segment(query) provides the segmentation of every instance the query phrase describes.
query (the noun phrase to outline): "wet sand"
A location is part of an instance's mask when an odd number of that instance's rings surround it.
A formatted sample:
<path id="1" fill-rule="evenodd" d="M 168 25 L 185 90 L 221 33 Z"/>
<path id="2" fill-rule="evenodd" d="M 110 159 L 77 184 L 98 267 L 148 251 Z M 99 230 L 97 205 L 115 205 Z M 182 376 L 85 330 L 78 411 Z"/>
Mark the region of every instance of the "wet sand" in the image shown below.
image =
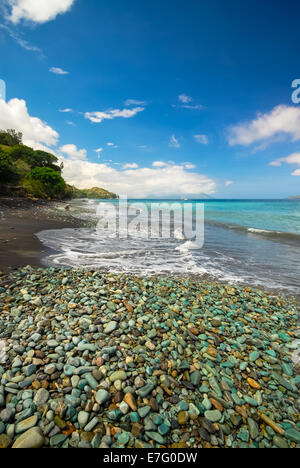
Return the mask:
<path id="1" fill-rule="evenodd" d="M 29 265 L 34 266 L 43 266 L 42 258 L 53 251 L 45 247 L 34 234 L 44 230 L 78 227 L 82 227 L 84 222 L 72 216 L 72 214 L 65 209 L 67 202 L 56 202 L 38 201 L 25 199 L 7 198 L 0 198 L 0 271 L 5 272 L 8 270 Z"/>

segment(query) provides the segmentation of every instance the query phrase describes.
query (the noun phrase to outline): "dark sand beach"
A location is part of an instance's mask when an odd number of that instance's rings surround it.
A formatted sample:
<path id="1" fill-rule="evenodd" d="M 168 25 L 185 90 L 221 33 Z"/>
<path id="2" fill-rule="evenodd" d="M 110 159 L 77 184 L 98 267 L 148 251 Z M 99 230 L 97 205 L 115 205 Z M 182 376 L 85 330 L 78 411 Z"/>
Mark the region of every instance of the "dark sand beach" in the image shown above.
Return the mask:
<path id="1" fill-rule="evenodd" d="M 16 268 L 28 265 L 35 266 L 42 266 L 41 259 L 52 251 L 43 245 L 36 236 L 35 234 L 44 230 L 82 227 L 83 223 L 80 219 L 73 217 L 68 211 L 63 209 L 68 205 L 66 202 L 50 202 L 38 200 L 7 198 L 0 198 L 0 268 L 4 273 L 8 269 Z M 58 210 L 56 205 L 61 205 L 62 209 Z"/>

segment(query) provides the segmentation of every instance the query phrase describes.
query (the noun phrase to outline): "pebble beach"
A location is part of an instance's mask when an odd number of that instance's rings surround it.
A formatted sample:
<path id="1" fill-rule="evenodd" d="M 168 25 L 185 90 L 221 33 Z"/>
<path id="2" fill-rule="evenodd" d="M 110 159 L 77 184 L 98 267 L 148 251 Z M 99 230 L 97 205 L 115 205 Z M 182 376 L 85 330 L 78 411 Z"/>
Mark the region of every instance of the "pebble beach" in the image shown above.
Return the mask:
<path id="1" fill-rule="evenodd" d="M 300 380 L 297 350 L 299 346 L 299 305 L 292 299 L 244 286 L 232 286 L 189 278 L 139 277 L 127 274 L 113 274 L 85 269 L 43 268 L 26 267 L 0 276 L 0 448 L 241 448 L 295 448 L 300 446 L 299 397 Z"/>

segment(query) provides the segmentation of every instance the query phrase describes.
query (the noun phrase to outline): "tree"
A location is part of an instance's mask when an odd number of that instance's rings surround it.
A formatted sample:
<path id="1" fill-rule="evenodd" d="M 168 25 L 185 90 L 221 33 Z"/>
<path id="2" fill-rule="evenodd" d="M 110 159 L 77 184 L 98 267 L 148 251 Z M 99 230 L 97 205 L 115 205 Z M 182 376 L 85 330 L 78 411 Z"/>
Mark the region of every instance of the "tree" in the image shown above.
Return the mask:
<path id="1" fill-rule="evenodd" d="M 18 170 L 9 154 L 7 152 L 3 151 L 0 148 L 0 183 L 4 184 L 4 185 L 8 184 L 17 183 L 19 180 L 20 176 Z"/>
<path id="2" fill-rule="evenodd" d="M 22 138 L 23 136 L 21 132 L 17 132 L 17 131 L 13 129 L 9 129 L 5 131 L 4 130 L 0 130 L 0 144 L 8 146 L 22 145 Z"/>
<path id="3" fill-rule="evenodd" d="M 49 167 L 58 172 L 61 172 L 61 167 L 55 164 L 58 162 L 58 158 L 55 156 L 47 152 L 39 150 L 34 151 L 36 158 L 37 166 L 42 167 Z"/>
<path id="4" fill-rule="evenodd" d="M 36 167 L 29 172 L 26 177 L 27 185 L 30 190 L 30 182 L 32 187 L 36 190 L 38 188 L 39 191 L 49 197 L 54 198 L 63 198 L 65 195 L 67 190 L 67 186 L 64 180 L 61 176 L 58 171 L 48 167 Z"/>

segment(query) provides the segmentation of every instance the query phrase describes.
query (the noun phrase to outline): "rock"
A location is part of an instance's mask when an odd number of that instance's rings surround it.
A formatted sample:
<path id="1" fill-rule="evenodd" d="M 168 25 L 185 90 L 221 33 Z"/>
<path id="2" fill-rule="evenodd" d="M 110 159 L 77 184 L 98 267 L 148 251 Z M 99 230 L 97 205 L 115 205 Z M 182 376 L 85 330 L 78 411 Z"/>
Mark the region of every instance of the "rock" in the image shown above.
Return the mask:
<path id="1" fill-rule="evenodd" d="M 36 415 L 34 415 L 16 424 L 15 431 L 16 434 L 19 434 L 24 432 L 35 426 L 36 426 L 38 419 Z"/>
<path id="2" fill-rule="evenodd" d="M 78 422 L 81 428 L 85 427 L 87 424 L 90 416 L 89 413 L 88 413 L 84 411 L 80 411 L 78 415 Z"/>
<path id="3" fill-rule="evenodd" d="M 126 372 L 125 372 L 121 370 L 115 372 L 109 377 L 111 382 L 113 383 L 118 380 L 122 381 L 126 380 Z"/>
<path id="4" fill-rule="evenodd" d="M 44 437 L 42 432 L 41 429 L 37 427 L 33 427 L 21 435 L 14 443 L 12 447 L 13 448 L 20 448 L 24 449 L 35 448 L 40 448 L 43 446 L 44 442 Z"/>
<path id="5" fill-rule="evenodd" d="M 205 418 L 212 422 L 217 422 L 221 420 L 222 418 L 222 413 L 218 410 L 213 410 L 209 411 L 206 411 L 205 414 Z"/>
<path id="6" fill-rule="evenodd" d="M 39 407 L 40 407 L 47 403 L 47 402 L 49 398 L 49 393 L 47 389 L 43 388 L 40 388 L 36 393 L 34 397 L 34 402 L 38 408 Z"/>
<path id="7" fill-rule="evenodd" d="M 183 411 L 178 414 L 178 424 L 180 425 L 184 425 L 188 422 L 189 418 L 189 415 L 187 411 Z"/>
<path id="8" fill-rule="evenodd" d="M 132 394 L 128 392 L 128 393 L 125 394 L 124 398 L 124 402 L 130 407 L 132 411 L 137 411 L 137 407 L 135 401 L 135 400 Z"/>
<path id="9" fill-rule="evenodd" d="M 7 435 L 5 434 L 1 434 L 0 437 L 0 449 L 10 448 L 8 447 L 10 447 L 12 443 L 12 439 Z"/>
<path id="10" fill-rule="evenodd" d="M 98 404 L 100 404 L 100 405 L 107 402 L 107 401 L 111 399 L 111 395 L 105 390 L 101 389 L 96 393 L 95 398 Z"/>
<path id="11" fill-rule="evenodd" d="M 290 428 L 286 430 L 284 436 L 289 440 L 298 444 L 300 444 L 300 431 L 297 430 L 293 428 Z"/>
<path id="12" fill-rule="evenodd" d="M 277 448 L 284 449 L 288 449 L 289 447 L 289 445 L 286 440 L 281 437 L 277 435 L 273 437 L 273 443 Z"/>
<path id="13" fill-rule="evenodd" d="M 112 321 L 110 322 L 105 326 L 104 331 L 105 334 L 109 334 L 116 330 L 116 329 L 118 325 L 119 324 L 115 321 Z"/>

